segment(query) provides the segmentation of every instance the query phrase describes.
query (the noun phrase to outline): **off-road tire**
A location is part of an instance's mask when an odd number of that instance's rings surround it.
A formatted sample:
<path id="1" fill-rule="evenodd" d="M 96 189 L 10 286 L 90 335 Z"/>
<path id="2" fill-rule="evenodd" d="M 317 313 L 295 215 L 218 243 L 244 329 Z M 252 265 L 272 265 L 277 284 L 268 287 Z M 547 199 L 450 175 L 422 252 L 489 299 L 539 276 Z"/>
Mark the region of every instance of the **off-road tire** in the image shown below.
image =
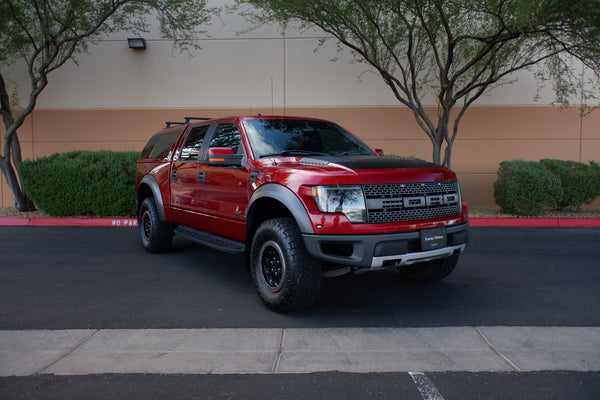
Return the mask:
<path id="1" fill-rule="evenodd" d="M 290 218 L 278 218 L 264 221 L 256 231 L 251 245 L 250 268 L 254 284 L 263 303 L 269 308 L 278 312 L 290 312 L 307 308 L 315 302 L 319 292 L 321 281 L 321 270 L 319 262 L 309 255 L 296 222 Z"/>
<path id="2" fill-rule="evenodd" d="M 439 281 L 445 278 L 452 273 L 456 266 L 460 255 L 456 254 L 453 256 L 441 259 L 432 260 L 407 266 L 398 267 L 399 272 L 407 279 L 414 282 L 426 283 Z"/>
<path id="3" fill-rule="evenodd" d="M 141 240 L 146 251 L 153 253 L 164 252 L 169 250 L 171 245 L 173 234 L 173 228 L 172 224 L 160 220 L 157 206 L 154 198 L 148 197 L 143 201 L 138 213 L 138 223 Z"/>

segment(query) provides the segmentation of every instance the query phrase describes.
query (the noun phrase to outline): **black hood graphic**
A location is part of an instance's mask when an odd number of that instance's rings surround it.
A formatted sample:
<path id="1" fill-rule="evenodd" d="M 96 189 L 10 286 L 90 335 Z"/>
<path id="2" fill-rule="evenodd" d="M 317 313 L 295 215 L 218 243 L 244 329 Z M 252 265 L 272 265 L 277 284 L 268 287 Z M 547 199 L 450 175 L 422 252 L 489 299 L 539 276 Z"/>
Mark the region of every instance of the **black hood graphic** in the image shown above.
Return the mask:
<path id="1" fill-rule="evenodd" d="M 321 157 L 317 156 L 311 158 L 325 161 L 331 163 L 335 163 L 354 170 L 377 169 L 391 169 L 414 168 L 441 168 L 440 165 L 425 161 L 416 159 L 384 156 L 353 156 L 335 157 L 337 156 Z"/>

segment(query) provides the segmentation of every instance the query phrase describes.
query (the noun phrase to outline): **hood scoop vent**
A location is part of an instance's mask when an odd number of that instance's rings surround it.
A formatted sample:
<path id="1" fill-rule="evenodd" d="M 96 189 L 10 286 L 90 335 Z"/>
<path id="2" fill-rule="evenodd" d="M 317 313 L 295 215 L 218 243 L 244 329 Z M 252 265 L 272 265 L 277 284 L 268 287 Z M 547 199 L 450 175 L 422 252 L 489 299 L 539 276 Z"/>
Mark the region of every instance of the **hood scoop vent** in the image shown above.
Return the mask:
<path id="1" fill-rule="evenodd" d="M 325 166 L 330 165 L 330 162 L 322 159 L 312 158 L 308 157 L 307 157 L 300 159 L 299 163 L 304 165 L 321 166 Z"/>

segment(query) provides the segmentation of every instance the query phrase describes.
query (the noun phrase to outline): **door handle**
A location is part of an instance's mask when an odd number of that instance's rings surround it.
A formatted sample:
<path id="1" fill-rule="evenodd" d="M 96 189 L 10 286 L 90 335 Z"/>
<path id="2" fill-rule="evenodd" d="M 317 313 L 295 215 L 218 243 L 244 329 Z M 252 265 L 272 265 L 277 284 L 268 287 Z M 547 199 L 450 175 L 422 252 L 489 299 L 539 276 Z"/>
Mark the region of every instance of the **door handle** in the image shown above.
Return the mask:
<path id="1" fill-rule="evenodd" d="M 204 183 L 205 181 L 205 172 L 198 172 L 197 178 L 197 182 L 200 183 Z"/>
<path id="2" fill-rule="evenodd" d="M 172 176 L 171 174 L 172 180 L 176 180 L 178 179 L 178 175 L 177 170 L 173 170 L 175 171 L 172 171 Z"/>

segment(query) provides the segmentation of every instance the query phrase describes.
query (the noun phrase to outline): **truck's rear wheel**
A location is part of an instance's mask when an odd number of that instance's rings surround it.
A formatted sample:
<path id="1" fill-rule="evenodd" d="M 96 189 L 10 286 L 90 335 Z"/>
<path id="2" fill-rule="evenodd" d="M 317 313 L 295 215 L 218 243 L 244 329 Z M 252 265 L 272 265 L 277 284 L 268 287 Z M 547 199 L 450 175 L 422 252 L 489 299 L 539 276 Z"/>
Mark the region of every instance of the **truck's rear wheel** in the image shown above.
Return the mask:
<path id="1" fill-rule="evenodd" d="M 254 283 L 261 298 L 267 307 L 277 312 L 288 312 L 306 308 L 313 304 L 317 297 L 320 288 L 321 278 L 321 271 L 319 263 L 307 253 L 301 234 L 294 220 L 290 218 L 279 218 L 266 221 L 260 225 L 255 234 L 252 242 L 250 260 L 250 268 Z"/>
<path id="2" fill-rule="evenodd" d="M 138 220 L 139 229 L 143 247 L 149 252 L 154 253 L 168 251 L 171 245 L 173 234 L 173 228 L 171 224 L 160 220 L 157 207 L 155 201 L 152 197 L 148 197 L 143 201 L 139 211 Z"/>
<path id="3" fill-rule="evenodd" d="M 407 266 L 398 267 L 399 272 L 406 278 L 412 281 L 424 283 L 431 282 L 435 282 L 443 279 L 452 273 L 456 266 L 460 255 L 456 254 L 453 256 L 441 259 L 432 260 Z"/>

